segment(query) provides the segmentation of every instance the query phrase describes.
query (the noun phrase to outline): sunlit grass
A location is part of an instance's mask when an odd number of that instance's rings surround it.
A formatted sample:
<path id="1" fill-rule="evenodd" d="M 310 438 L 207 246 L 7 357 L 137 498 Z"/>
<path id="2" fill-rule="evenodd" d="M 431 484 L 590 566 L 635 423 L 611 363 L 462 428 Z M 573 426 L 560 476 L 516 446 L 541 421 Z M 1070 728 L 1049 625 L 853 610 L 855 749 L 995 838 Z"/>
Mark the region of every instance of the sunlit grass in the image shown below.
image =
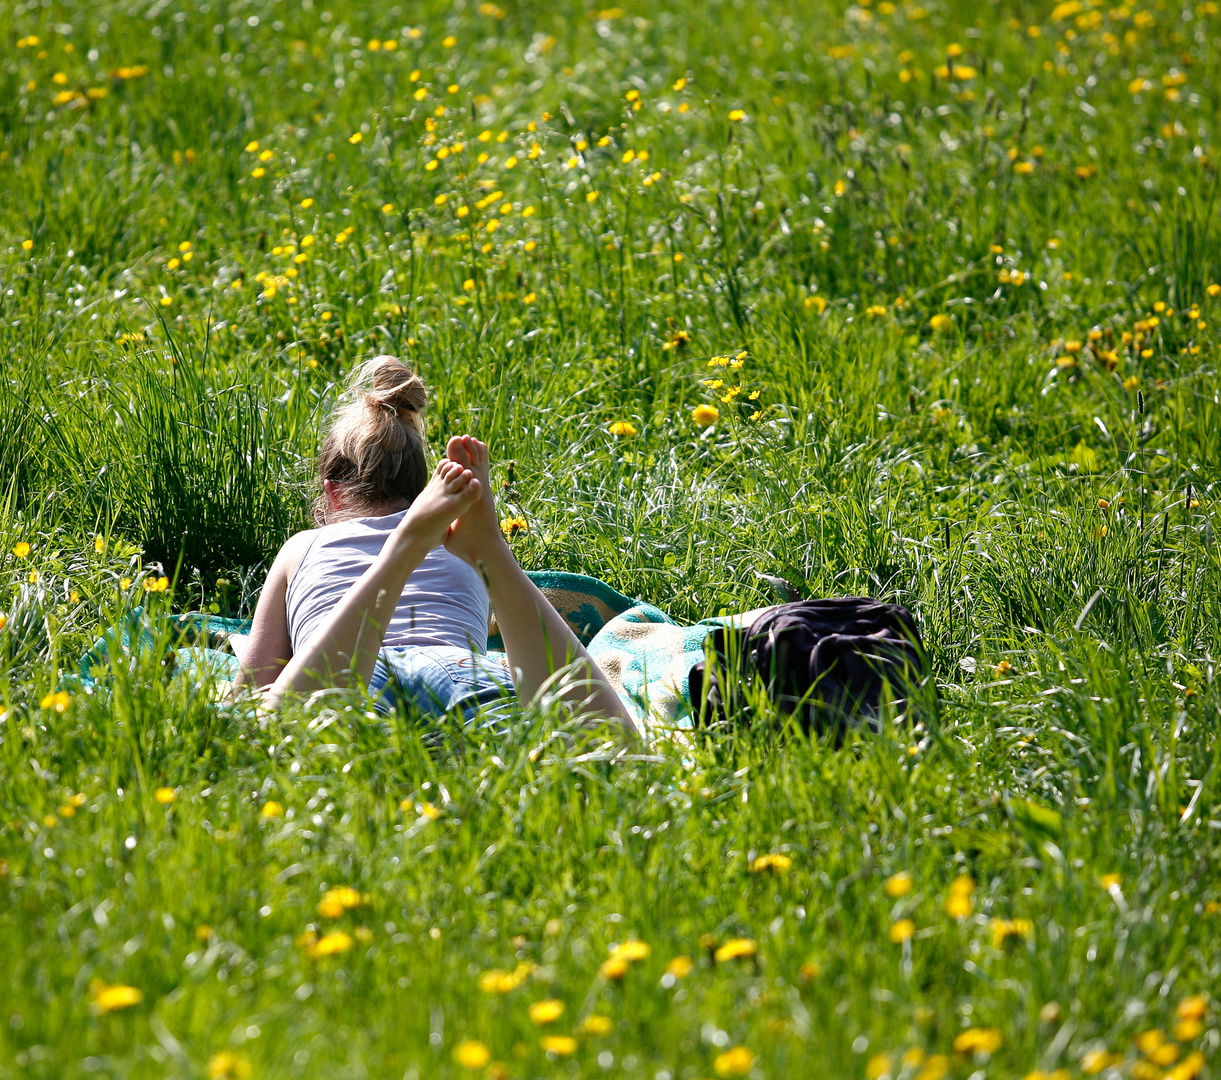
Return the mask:
<path id="1" fill-rule="evenodd" d="M 1221 19 L 1216 4 L 1060 5 L 687 3 L 588 10 L 570 5 L 104 3 L 0 6 L 0 948 L 0 1077 L 488 1076 L 769 1077 L 1115 1076 L 1183 1080 L 1214 1070 L 1221 931 L 1216 659 L 1221 565 L 1214 520 L 1221 428 L 1215 325 L 1221 313 L 1215 149 Z M 83 651 L 139 604 L 164 641 L 171 611 L 249 615 L 267 560 L 308 517 L 310 463 L 337 386 L 356 360 L 384 350 L 410 358 L 431 385 L 430 437 L 470 430 L 491 443 L 502 511 L 525 566 L 591 573 L 688 621 L 780 600 L 777 578 L 805 595 L 876 594 L 917 612 L 941 696 L 925 722 L 826 746 L 773 723 L 626 756 L 542 710 L 504 736 L 379 717 L 348 697 L 262 721 L 145 649 L 87 693 L 70 678 Z"/>

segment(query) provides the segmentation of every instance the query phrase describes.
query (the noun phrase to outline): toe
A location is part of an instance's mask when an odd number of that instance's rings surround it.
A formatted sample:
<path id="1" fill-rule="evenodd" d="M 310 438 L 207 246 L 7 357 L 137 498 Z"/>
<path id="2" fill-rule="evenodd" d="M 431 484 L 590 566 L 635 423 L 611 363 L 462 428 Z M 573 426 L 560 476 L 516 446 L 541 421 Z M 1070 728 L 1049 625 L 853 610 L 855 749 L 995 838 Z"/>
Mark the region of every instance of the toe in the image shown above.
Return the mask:
<path id="1" fill-rule="evenodd" d="M 487 448 L 486 444 L 474 437 L 467 435 L 463 440 L 468 459 L 473 466 L 481 468 L 486 466 L 488 459 Z"/>
<path id="2" fill-rule="evenodd" d="M 453 461 L 465 466 L 470 466 L 471 460 L 467 444 L 468 436 L 453 436 L 447 444 L 447 455 Z"/>

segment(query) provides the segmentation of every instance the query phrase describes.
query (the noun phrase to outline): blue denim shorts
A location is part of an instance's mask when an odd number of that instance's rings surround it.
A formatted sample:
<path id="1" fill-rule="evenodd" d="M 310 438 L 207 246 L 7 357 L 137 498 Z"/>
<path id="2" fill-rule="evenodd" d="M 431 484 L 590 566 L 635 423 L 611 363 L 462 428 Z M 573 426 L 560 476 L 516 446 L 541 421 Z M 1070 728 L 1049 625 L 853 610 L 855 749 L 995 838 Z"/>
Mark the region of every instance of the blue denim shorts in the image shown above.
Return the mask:
<path id="1" fill-rule="evenodd" d="M 515 697 L 511 671 L 499 658 L 456 647 L 442 646 L 395 646 L 382 649 L 368 685 L 369 692 L 377 699 L 376 706 L 379 711 L 389 713 L 403 704 L 412 704 L 425 715 L 439 717 L 458 709 L 468 721 L 478 713 L 493 715 L 504 712 Z"/>

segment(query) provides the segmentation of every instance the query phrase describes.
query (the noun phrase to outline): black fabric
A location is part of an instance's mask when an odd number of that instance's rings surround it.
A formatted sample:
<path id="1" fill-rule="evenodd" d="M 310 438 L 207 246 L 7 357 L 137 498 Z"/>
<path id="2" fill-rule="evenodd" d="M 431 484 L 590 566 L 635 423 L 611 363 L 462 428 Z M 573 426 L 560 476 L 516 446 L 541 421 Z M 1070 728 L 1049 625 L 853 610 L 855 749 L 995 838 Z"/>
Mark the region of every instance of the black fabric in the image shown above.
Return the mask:
<path id="1" fill-rule="evenodd" d="M 784 714 L 796 715 L 805 732 L 834 730 L 840 737 L 848 724 L 865 722 L 876 728 L 876 714 L 888 682 L 892 699 L 903 709 L 909 686 L 921 682 L 927 671 L 922 643 L 912 615 L 905 608 L 864 597 L 840 597 L 789 602 L 770 609 L 744 630 L 717 628 L 706 643 L 706 660 L 693 668 L 688 679 L 697 722 L 728 721 L 731 715 L 750 720 L 749 689 L 762 686 Z"/>

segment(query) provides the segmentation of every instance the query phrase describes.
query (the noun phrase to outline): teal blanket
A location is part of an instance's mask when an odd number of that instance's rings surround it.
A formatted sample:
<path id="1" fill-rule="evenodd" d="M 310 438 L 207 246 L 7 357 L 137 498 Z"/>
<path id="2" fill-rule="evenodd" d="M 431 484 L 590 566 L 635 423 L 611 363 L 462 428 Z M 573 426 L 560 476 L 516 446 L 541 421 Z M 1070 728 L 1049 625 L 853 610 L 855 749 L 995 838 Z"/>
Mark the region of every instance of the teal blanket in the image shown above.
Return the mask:
<path id="1" fill-rule="evenodd" d="M 703 659 L 704 640 L 714 626 L 733 621 L 733 616 L 707 619 L 690 626 L 677 623 L 658 607 L 628 597 L 593 576 L 537 570 L 528 574 L 566 620 L 601 668 L 643 731 L 691 727 L 692 709 L 688 681 L 690 669 Z M 80 663 L 80 681 L 88 687 L 94 684 L 114 655 L 165 648 L 172 652 L 179 672 L 202 675 L 207 672 L 220 681 L 230 681 L 236 674 L 239 662 L 226 645 L 230 636 L 249 633 L 250 622 L 195 613 L 168 617 L 168 622 L 156 623 L 138 607 L 98 639 Z M 499 651 L 503 646 L 494 619 L 489 633 L 489 652 Z"/>

